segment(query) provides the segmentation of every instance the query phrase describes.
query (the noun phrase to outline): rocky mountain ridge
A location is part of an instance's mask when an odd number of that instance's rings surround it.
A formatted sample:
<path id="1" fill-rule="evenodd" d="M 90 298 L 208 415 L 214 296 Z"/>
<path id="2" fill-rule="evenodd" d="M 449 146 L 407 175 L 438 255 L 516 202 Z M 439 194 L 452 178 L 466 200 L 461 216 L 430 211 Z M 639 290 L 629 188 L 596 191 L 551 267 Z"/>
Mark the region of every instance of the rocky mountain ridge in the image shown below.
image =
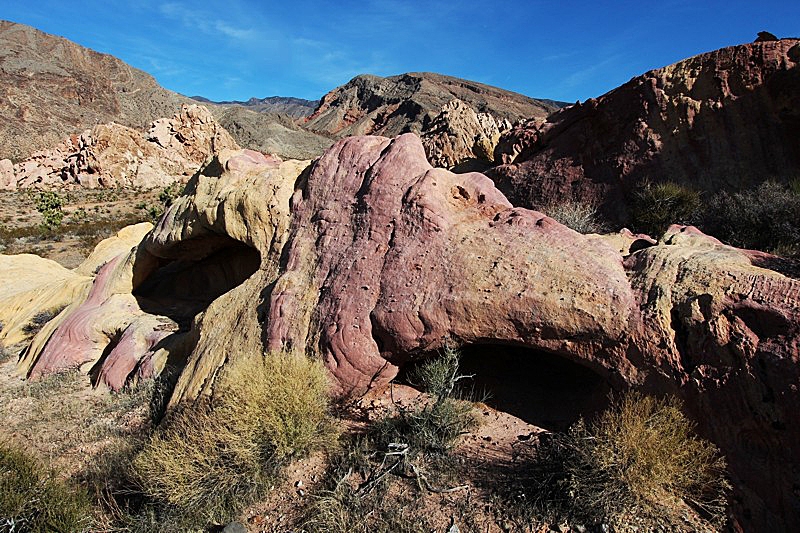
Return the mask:
<path id="1" fill-rule="evenodd" d="M 19 162 L 35 152 L 49 149 L 60 144 L 63 139 L 99 125 L 112 122 L 141 131 L 156 119 L 173 116 L 183 105 L 197 102 L 160 86 L 152 76 L 112 56 L 91 50 L 61 37 L 47 34 L 29 26 L 7 21 L 0 21 L 0 150 L 0 158 Z M 277 154 L 284 157 L 305 159 L 321 154 L 331 141 L 325 137 L 305 131 L 295 125 L 291 117 L 278 113 L 263 113 L 247 109 L 211 105 L 210 109 L 220 124 L 230 132 L 241 146 Z"/>
<path id="2" fill-rule="evenodd" d="M 559 110 L 543 122 L 531 120 L 504 134 L 495 151 L 495 160 L 503 165 L 491 170 L 491 177 L 515 205 L 531 207 L 544 205 L 566 198 L 601 204 L 608 218 L 625 224 L 630 192 L 643 181 L 672 181 L 703 191 L 738 190 L 768 179 L 781 181 L 796 178 L 800 162 L 800 44 L 796 38 L 742 44 L 698 55 L 660 69 L 652 70 L 595 99 Z"/>
<path id="3" fill-rule="evenodd" d="M 287 97 L 275 96 L 263 98 L 252 97 L 246 101 L 213 101 L 201 96 L 192 96 L 191 99 L 202 103 L 229 106 L 234 105 L 244 107 L 253 111 L 264 112 L 282 113 L 293 118 L 303 118 L 311 115 L 319 104 L 319 100 L 310 100 L 293 97 Z"/>
<path id="4" fill-rule="evenodd" d="M 370 134 L 392 137 L 406 132 L 421 133 L 446 105 L 457 98 L 478 112 L 489 113 L 500 120 L 506 119 L 513 122 L 522 118 L 543 117 L 560 108 L 564 104 L 550 100 L 539 100 L 516 93 L 476 82 L 434 73 L 412 73 L 384 78 L 372 75 L 360 75 L 323 96 L 318 109 L 305 121 L 305 127 L 312 131 L 322 132 L 339 137 Z"/>

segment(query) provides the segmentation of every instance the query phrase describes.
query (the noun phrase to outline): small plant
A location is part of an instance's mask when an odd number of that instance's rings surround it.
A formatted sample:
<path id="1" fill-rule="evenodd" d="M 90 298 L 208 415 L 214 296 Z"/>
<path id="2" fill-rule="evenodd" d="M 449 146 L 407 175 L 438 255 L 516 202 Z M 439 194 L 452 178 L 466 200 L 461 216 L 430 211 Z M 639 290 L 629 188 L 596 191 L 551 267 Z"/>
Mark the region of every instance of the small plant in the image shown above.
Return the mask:
<path id="1" fill-rule="evenodd" d="M 460 352 L 448 345 L 439 356 L 423 363 L 410 374 L 409 380 L 430 395 L 430 399 L 413 407 L 399 407 L 396 413 L 378 419 L 364 434 L 351 437 L 341 453 L 333 458 L 328 471 L 325 490 L 311 508 L 303 528 L 312 532 L 347 532 L 367 527 L 369 531 L 388 532 L 428 531 L 433 529 L 424 511 L 407 502 L 385 507 L 382 502 L 396 476 L 413 481 L 417 493 L 443 493 L 461 490 L 467 486 L 441 487 L 447 476 L 452 451 L 460 436 L 477 424 L 471 403 L 456 398 L 457 383 L 467 377 L 458 373 Z M 417 503 L 421 500 L 415 495 L 412 500 Z"/>
<path id="2" fill-rule="evenodd" d="M 673 398 L 661 400 L 635 393 L 628 393 L 611 401 L 611 405 L 592 425 L 579 421 L 565 434 L 546 434 L 529 446 L 530 458 L 522 476 L 526 481 L 516 503 L 534 516 L 557 522 L 566 521 L 583 525 L 609 523 L 618 531 L 681 527 L 693 530 L 724 525 L 729 485 L 724 476 L 725 463 L 714 445 L 695 436 L 692 423 L 683 415 L 679 401 Z"/>
<path id="3" fill-rule="evenodd" d="M 605 228 L 604 224 L 600 220 L 600 216 L 596 205 L 590 202 L 584 202 L 569 200 L 560 203 L 556 203 L 540 208 L 543 212 L 560 223 L 582 234 L 597 233 L 603 232 Z"/>
<path id="4" fill-rule="evenodd" d="M 18 447 L 7 442 L 0 442 L 0 531 L 42 533 L 84 531 L 88 526 L 92 510 L 88 497 L 82 490 L 67 485 L 57 479 L 56 475 Z"/>
<path id="5" fill-rule="evenodd" d="M 137 209 L 140 209 L 146 212 L 148 218 L 154 223 L 158 221 L 167 208 L 171 206 L 175 199 L 179 197 L 182 193 L 179 183 L 174 182 L 160 191 L 158 198 L 158 204 L 154 205 L 148 205 L 143 202 L 136 205 Z"/>
<path id="6" fill-rule="evenodd" d="M 77 224 L 82 223 L 88 219 L 88 213 L 85 208 L 81 207 L 77 209 L 72 213 L 71 220 L 72 224 Z"/>
<path id="7" fill-rule="evenodd" d="M 471 404 L 456 397 L 455 393 L 457 384 L 462 380 L 472 376 L 464 376 L 459 373 L 460 352 L 448 344 L 442 351 L 440 356 L 424 362 L 410 372 L 409 381 L 431 396 L 430 400 L 425 402 L 420 406 L 398 409 L 397 415 L 382 419 L 374 426 L 373 433 L 379 443 L 387 446 L 392 443 L 402 442 L 408 444 L 413 455 L 419 452 L 444 453 L 451 451 L 459 437 L 477 424 Z"/>
<path id="8" fill-rule="evenodd" d="M 60 225 L 63 219 L 64 215 L 62 208 L 64 201 L 56 192 L 50 191 L 38 193 L 36 201 L 36 208 L 42 215 L 44 219 L 42 225 L 43 229 L 48 230 L 52 230 Z"/>
<path id="9" fill-rule="evenodd" d="M 731 194 L 723 191 L 713 197 L 706 208 L 701 225 L 702 229 L 727 243 L 739 247 L 764 250 L 785 257 L 800 257 L 800 186 L 794 182 L 783 184 L 767 181 L 755 188 Z"/>
<path id="10" fill-rule="evenodd" d="M 42 327 L 59 314 L 66 306 L 62 306 L 57 308 L 38 312 L 30 319 L 32 320 L 21 329 L 28 335 L 34 335 L 40 331 Z"/>
<path id="11" fill-rule="evenodd" d="M 647 181 L 633 192 L 633 203 L 631 207 L 632 224 L 635 229 L 658 238 L 672 224 L 690 224 L 695 222 L 700 204 L 700 194 L 696 191 L 684 186 L 671 182 L 665 182 L 654 184 Z"/>
<path id="12" fill-rule="evenodd" d="M 133 460 L 134 475 L 141 491 L 157 508 L 176 511 L 187 517 L 192 515 L 197 524 L 229 519 L 244 507 L 266 493 L 283 466 L 287 463 L 335 440 L 336 429 L 328 410 L 326 372 L 320 363 L 301 356 L 279 353 L 241 363 L 226 374 L 213 400 L 202 401 L 169 414 L 151 440 Z"/>

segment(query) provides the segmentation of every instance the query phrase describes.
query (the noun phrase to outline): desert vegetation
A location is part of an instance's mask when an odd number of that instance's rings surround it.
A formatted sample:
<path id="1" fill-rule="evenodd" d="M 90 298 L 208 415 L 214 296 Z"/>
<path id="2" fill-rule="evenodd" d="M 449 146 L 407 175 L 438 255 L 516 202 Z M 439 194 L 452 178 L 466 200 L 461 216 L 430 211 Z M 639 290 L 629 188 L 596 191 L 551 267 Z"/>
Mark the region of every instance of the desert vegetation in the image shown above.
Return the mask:
<path id="1" fill-rule="evenodd" d="M 86 531 L 90 525 L 91 511 L 90 499 L 83 489 L 58 479 L 57 475 L 25 451 L 20 445 L 5 441 L 0 444 L 0 531 L 40 533 Z"/>
<path id="2" fill-rule="evenodd" d="M 457 388 L 460 381 L 469 377 L 459 374 L 459 351 L 448 345 L 440 355 L 416 367 L 408 379 L 426 395 L 413 406 L 394 406 L 360 432 L 345 436 L 340 450 L 333 455 L 321 490 L 308 510 L 302 527 L 310 532 L 347 532 L 359 530 L 383 532 L 405 532 L 426 531 L 436 527 L 424 505 L 425 495 L 451 493 L 468 489 L 467 485 L 453 485 L 458 473 L 463 474 L 454 451 L 461 437 L 479 423 L 471 401 L 460 396 Z M 472 518 L 467 509 L 460 509 L 462 524 Z M 387 498 L 398 498 L 393 505 L 384 505 Z"/>
<path id="3" fill-rule="evenodd" d="M 591 233 L 602 233 L 606 228 L 606 224 L 602 221 L 602 217 L 599 212 L 597 205 L 591 202 L 583 202 L 575 200 L 569 200 L 562 202 L 549 204 L 540 208 L 541 211 L 562 224 L 580 233 L 586 234 Z"/>
<path id="4" fill-rule="evenodd" d="M 695 436 L 692 423 L 683 415 L 681 402 L 671 397 L 660 399 L 630 392 L 616 396 L 609 408 L 592 421 L 580 421 L 564 433 L 548 433 L 520 446 L 521 462 L 510 500 L 514 502 L 515 518 L 523 523 L 536 523 L 544 519 L 551 523 L 564 523 L 594 526 L 606 524 L 616 531 L 717 531 L 725 522 L 729 485 L 725 476 L 725 462 L 714 445 Z"/>

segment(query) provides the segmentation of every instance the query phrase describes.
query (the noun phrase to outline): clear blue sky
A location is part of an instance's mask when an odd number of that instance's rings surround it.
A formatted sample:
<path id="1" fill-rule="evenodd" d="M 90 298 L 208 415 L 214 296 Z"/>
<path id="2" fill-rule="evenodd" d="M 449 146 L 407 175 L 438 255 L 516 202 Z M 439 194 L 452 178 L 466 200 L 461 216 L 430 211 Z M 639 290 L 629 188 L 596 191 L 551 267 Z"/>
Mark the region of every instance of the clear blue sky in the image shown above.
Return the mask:
<path id="1" fill-rule="evenodd" d="M 119 58 L 154 75 L 162 86 L 187 95 L 201 95 L 216 100 L 282 95 L 314 99 L 360 73 L 391 75 L 411 71 L 432 71 L 487 83 L 535 97 L 572 101 L 600 95 L 639 74 L 698 53 L 753 40 L 759 30 L 767 30 L 779 36 L 800 36 L 800 3 L 796 0 L 770 1 L 722 1 L 674 0 L 622 2 L 584 1 L 457 1 L 344 0 L 327 2 L 300 0 L 274 2 L 250 0 L 207 1 L 104 0 L 0 0 L 0 18 L 25 23 Z"/>

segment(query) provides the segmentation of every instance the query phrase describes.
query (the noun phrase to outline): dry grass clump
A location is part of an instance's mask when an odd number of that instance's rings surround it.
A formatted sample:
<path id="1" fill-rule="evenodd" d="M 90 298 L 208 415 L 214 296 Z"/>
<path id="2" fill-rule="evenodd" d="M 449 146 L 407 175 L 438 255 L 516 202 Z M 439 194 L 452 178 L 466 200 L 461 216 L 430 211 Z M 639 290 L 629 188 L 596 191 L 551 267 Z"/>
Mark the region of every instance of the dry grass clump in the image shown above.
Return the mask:
<path id="1" fill-rule="evenodd" d="M 582 234 L 596 233 L 600 233 L 605 230 L 605 226 L 601 221 L 597 206 L 593 203 L 572 200 L 568 200 L 563 202 L 550 204 L 541 208 L 543 212 L 560 223 Z"/>
<path id="2" fill-rule="evenodd" d="M 310 532 L 344 532 L 359 531 L 382 532 L 405 532 L 430 531 L 434 528 L 424 507 L 423 496 L 427 493 L 447 493 L 461 490 L 467 486 L 452 486 L 455 459 L 451 453 L 461 436 L 478 423 L 470 402 L 458 398 L 455 391 L 458 382 L 466 377 L 459 374 L 459 352 L 448 345 L 439 356 L 420 365 L 410 374 L 410 381 L 430 395 L 430 399 L 419 405 L 402 407 L 373 423 L 364 434 L 354 436 L 345 443 L 341 452 L 331 460 L 323 490 L 309 510 L 303 529 Z M 392 505 L 384 505 L 384 499 L 392 500 Z"/>
<path id="3" fill-rule="evenodd" d="M 224 521 L 265 493 L 278 475 L 281 467 L 293 459 L 335 441 L 337 430 L 328 409 L 327 376 L 321 363 L 302 356 L 279 354 L 254 358 L 235 367 L 226 374 L 213 399 L 180 409 L 169 415 L 150 441 L 133 461 L 134 476 L 143 494 L 161 508 L 195 516 L 198 522 Z"/>
<path id="4" fill-rule="evenodd" d="M 29 335 L 34 335 L 40 331 L 42 327 L 59 314 L 67 306 L 62 306 L 52 309 L 39 312 L 34 315 L 29 323 L 22 328 L 25 333 Z"/>
<path id="5" fill-rule="evenodd" d="M 552 434 L 533 445 L 527 471 L 527 495 L 517 496 L 530 513 L 546 519 L 586 524 L 610 524 L 616 531 L 667 529 L 715 530 L 724 523 L 729 485 L 724 476 L 725 463 L 714 445 L 695 436 L 692 423 L 683 415 L 679 401 L 672 398 L 661 400 L 635 393 L 628 393 L 612 401 L 612 406 L 590 425 L 580 422 L 563 435 Z"/>
<path id="6" fill-rule="evenodd" d="M 20 448 L 7 442 L 0 442 L 0 531 L 41 533 L 60 532 L 75 532 L 87 530 L 92 512 L 90 501 L 85 493 L 58 480 L 54 472 L 50 471 Z"/>

